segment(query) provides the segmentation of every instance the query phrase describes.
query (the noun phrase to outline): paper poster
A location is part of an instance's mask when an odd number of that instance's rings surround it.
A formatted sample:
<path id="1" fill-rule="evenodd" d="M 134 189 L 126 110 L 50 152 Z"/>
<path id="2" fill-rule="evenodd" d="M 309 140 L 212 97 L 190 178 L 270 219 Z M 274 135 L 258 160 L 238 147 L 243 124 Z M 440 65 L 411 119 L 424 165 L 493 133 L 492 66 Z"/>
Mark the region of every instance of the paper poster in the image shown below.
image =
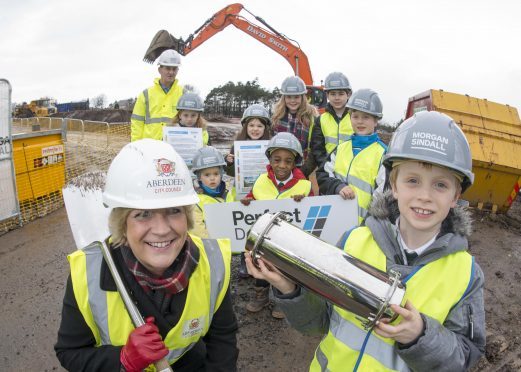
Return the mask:
<path id="1" fill-rule="evenodd" d="M 260 140 L 256 141 L 234 141 L 235 167 L 235 184 L 237 196 L 237 200 L 246 195 L 251 189 L 259 175 L 266 172 L 266 166 L 269 162 L 265 154 L 269 141 L 267 140 Z"/>
<path id="2" fill-rule="evenodd" d="M 188 167 L 191 168 L 192 164 L 192 160 L 197 150 L 203 147 L 202 128 L 184 127 L 169 127 L 165 126 L 163 129 L 163 140 L 168 143 L 171 144 L 176 151 L 183 159 Z"/>

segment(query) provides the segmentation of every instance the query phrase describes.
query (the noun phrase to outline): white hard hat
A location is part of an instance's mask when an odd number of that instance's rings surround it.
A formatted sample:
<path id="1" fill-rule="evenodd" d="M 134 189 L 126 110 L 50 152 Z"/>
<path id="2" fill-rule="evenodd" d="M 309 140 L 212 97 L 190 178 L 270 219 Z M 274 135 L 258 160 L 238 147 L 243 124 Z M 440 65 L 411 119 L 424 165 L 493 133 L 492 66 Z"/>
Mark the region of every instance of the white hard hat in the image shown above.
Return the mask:
<path id="1" fill-rule="evenodd" d="M 194 190 L 190 173 L 184 161 L 168 143 L 162 141 L 150 139 L 142 139 L 128 144 L 123 147 L 113 160 L 108 170 L 103 195 L 103 203 L 107 206 L 113 208 L 119 207 L 137 209 L 158 209 L 196 204 L 200 201 Z"/>
<path id="2" fill-rule="evenodd" d="M 181 64 L 181 57 L 179 53 L 172 49 L 168 49 L 164 51 L 163 51 L 159 57 L 158 56 L 157 64 L 161 66 L 173 66 L 173 67 L 182 65 Z"/>

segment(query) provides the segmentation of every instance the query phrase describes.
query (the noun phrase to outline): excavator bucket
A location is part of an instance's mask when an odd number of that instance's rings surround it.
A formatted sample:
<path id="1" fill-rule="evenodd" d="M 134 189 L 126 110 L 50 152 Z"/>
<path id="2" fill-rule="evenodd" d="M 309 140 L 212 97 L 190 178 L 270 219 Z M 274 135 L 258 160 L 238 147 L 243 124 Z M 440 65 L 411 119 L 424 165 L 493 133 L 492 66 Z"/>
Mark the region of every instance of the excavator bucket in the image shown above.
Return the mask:
<path id="1" fill-rule="evenodd" d="M 164 50 L 169 49 L 173 49 L 182 55 L 185 55 L 184 50 L 184 43 L 182 39 L 178 39 L 165 30 L 159 30 L 156 34 L 147 50 L 143 60 L 148 63 L 152 64 L 159 56 Z"/>

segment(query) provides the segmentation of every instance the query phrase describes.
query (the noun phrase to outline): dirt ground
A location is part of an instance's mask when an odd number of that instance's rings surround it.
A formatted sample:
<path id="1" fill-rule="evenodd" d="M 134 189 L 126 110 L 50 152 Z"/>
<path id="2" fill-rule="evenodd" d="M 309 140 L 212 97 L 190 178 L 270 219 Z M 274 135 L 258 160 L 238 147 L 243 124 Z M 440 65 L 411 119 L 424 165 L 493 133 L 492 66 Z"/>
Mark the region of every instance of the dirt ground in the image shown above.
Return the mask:
<path id="1" fill-rule="evenodd" d="M 75 247 L 64 208 L 0 237 L 0 306 L 2 338 L 0 349 L 0 370 L 54 371 L 62 370 L 54 354 L 53 348 L 59 323 L 62 298 L 68 269 L 65 256 Z M 475 213 L 475 231 L 471 241 L 471 249 L 484 271 L 486 278 L 485 290 L 488 342 L 486 355 L 475 370 L 494 371 L 521 371 L 521 341 L 519 336 L 521 305 L 521 222 L 508 216 L 492 216 L 487 213 Z M 256 314 L 248 314 L 244 308 L 251 294 L 253 282 L 249 280 L 237 281 L 238 256 L 233 258 L 233 269 L 232 292 L 240 327 L 238 337 L 240 352 L 238 365 L 240 371 L 305 371 L 320 338 L 301 335 L 287 326 L 285 322 L 271 318 L 268 309 Z M 516 203 L 516 210 L 509 214 L 521 217 L 521 203 Z"/>

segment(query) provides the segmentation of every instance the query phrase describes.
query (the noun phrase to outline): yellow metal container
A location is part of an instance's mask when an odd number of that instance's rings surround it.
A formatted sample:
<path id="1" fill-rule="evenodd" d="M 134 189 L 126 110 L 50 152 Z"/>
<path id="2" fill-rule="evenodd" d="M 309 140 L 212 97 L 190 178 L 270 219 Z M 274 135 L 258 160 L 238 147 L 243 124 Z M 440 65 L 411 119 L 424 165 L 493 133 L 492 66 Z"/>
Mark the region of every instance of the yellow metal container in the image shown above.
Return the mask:
<path id="1" fill-rule="evenodd" d="M 410 117 L 416 112 L 425 110 L 442 112 L 450 116 L 459 124 L 466 136 L 471 148 L 475 178 L 474 184 L 464 193 L 463 198 L 479 208 L 485 208 L 500 212 L 506 212 L 518 193 L 521 182 L 521 122 L 516 108 L 483 99 L 437 90 L 428 90 L 409 99 L 406 116 Z"/>
<path id="2" fill-rule="evenodd" d="M 30 202 L 38 202 L 48 199 L 55 199 L 58 195 L 61 199 L 61 191 L 65 182 L 65 152 L 61 130 L 51 130 L 47 131 L 16 134 L 13 135 L 13 157 L 16 176 L 16 181 L 19 204 Z"/>

